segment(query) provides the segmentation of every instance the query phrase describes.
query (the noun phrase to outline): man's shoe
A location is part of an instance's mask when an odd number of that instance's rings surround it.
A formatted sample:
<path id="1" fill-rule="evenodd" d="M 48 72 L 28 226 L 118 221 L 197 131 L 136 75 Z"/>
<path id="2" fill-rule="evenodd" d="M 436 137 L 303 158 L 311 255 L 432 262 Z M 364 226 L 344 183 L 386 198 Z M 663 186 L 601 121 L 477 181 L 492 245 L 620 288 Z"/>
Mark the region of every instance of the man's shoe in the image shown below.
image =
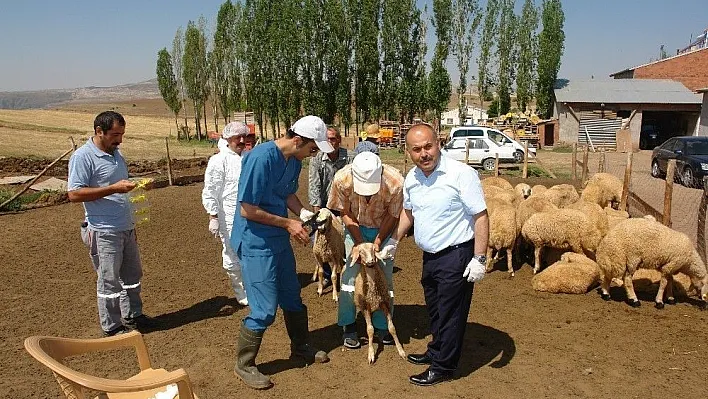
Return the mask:
<path id="1" fill-rule="evenodd" d="M 418 365 L 429 365 L 432 363 L 432 359 L 426 354 L 428 353 L 424 353 L 422 354 L 409 354 L 407 357 L 407 361 L 413 364 Z"/>
<path id="2" fill-rule="evenodd" d="M 357 349 L 361 347 L 361 344 L 357 338 L 357 334 L 355 333 L 344 333 L 343 338 L 343 345 L 345 348 L 352 349 Z"/>
<path id="3" fill-rule="evenodd" d="M 383 345 L 388 345 L 386 346 L 394 345 L 395 341 L 392 335 L 386 330 L 376 330 L 375 333 L 377 338 L 378 336 L 380 340 Z"/>
<path id="4" fill-rule="evenodd" d="M 130 330 L 151 330 L 159 326 L 159 324 L 156 319 L 150 317 L 143 314 L 133 318 L 126 318 L 122 320 L 124 327 Z"/>
<path id="5" fill-rule="evenodd" d="M 411 376 L 409 379 L 411 383 L 420 386 L 431 386 L 452 379 L 452 374 L 436 372 L 429 368 L 421 374 Z"/>
<path id="6" fill-rule="evenodd" d="M 103 336 L 106 337 L 110 337 L 123 334 L 128 332 L 129 330 L 124 326 L 122 325 L 110 331 L 103 331 Z"/>

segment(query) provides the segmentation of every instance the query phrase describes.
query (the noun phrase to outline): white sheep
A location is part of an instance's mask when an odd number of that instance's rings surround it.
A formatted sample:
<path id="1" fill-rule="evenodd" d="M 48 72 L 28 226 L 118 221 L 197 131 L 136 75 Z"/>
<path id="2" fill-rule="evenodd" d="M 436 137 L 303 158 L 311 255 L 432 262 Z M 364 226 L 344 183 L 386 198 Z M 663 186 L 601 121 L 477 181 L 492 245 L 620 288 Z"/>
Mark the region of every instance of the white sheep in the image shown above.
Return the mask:
<path id="1" fill-rule="evenodd" d="M 559 209 L 548 200 L 540 196 L 533 195 L 528 198 L 520 202 L 517 207 L 516 219 L 517 221 L 517 231 L 521 231 L 523 225 L 528 219 L 532 215 L 539 212 L 549 211 Z"/>
<path id="2" fill-rule="evenodd" d="M 588 181 L 584 189 L 583 189 L 580 197 L 586 201 L 596 203 L 603 208 L 609 206 L 618 205 L 621 199 L 623 188 L 623 183 L 620 179 L 613 175 L 608 173 L 595 173 Z"/>
<path id="3" fill-rule="evenodd" d="M 516 226 L 516 210 L 513 205 L 509 204 L 502 200 L 494 198 L 489 198 L 486 203 L 489 216 L 489 236 L 488 241 L 486 271 L 489 272 L 493 269 L 493 263 L 501 249 L 506 249 L 507 265 L 510 276 L 514 277 L 512 250 L 516 241 L 518 233 Z M 495 250 L 496 252 L 494 260 L 492 259 L 492 255 Z"/>
<path id="4" fill-rule="evenodd" d="M 531 186 L 525 183 L 518 183 L 514 188 L 515 191 L 521 200 L 528 198 L 532 194 L 532 190 Z"/>
<path id="5" fill-rule="evenodd" d="M 601 239 L 600 233 L 590 219 L 581 211 L 574 209 L 559 209 L 555 211 L 535 213 L 523 225 L 521 232 L 523 237 L 534 245 L 534 274 L 540 271 L 540 257 L 543 247 L 550 247 L 560 249 L 567 249 L 579 254 L 594 253 Z"/>
<path id="6" fill-rule="evenodd" d="M 547 191 L 547 187 L 543 185 L 537 184 L 538 185 L 534 185 L 531 189 L 531 195 L 539 195 L 546 191 Z"/>
<path id="7" fill-rule="evenodd" d="M 608 206 L 604 208 L 604 211 L 607 216 L 608 224 L 608 231 L 615 227 L 619 223 L 629 218 L 628 212 L 614 209 Z"/>
<path id="8" fill-rule="evenodd" d="M 338 301 L 338 296 L 337 281 L 339 274 L 343 272 L 345 254 L 344 237 L 344 228 L 342 222 L 332 214 L 330 210 L 322 207 L 316 215 L 315 223 L 317 227 L 315 233 L 313 249 L 315 257 L 317 263 L 313 275 L 313 282 L 316 277 L 319 277 L 317 293 L 320 297 L 323 293 L 323 263 L 329 263 L 332 271 L 331 276 L 333 301 Z"/>
<path id="9" fill-rule="evenodd" d="M 575 187 L 569 184 L 559 184 L 552 187 L 539 195 L 547 199 L 552 203 L 559 208 L 563 208 L 568 205 L 577 201 L 580 197 Z"/>
<path id="10" fill-rule="evenodd" d="M 574 209 L 582 211 L 593 223 L 600 233 L 603 238 L 609 230 L 607 213 L 599 205 L 595 203 L 588 202 L 582 199 L 581 199 L 567 206 L 566 209 Z"/>
<path id="11" fill-rule="evenodd" d="M 543 292 L 577 294 L 585 294 L 600 282 L 600 272 L 596 263 L 592 260 L 584 255 L 578 254 L 571 252 L 562 253 L 560 260 L 554 263 L 543 271 L 535 275 L 532 279 L 532 286 L 534 290 Z"/>
<path id="12" fill-rule="evenodd" d="M 632 276 L 638 268 L 657 269 L 662 275 L 655 301 L 655 306 L 660 309 L 664 307 L 664 289 L 667 291 L 667 303 L 671 304 L 675 302 L 673 294 L 673 275 L 679 272 L 686 274 L 691 279 L 691 283 L 703 302 L 703 307 L 708 293 L 708 274 L 704 263 L 698 254 L 688 236 L 647 218 L 631 218 L 620 223 L 606 235 L 598 247 L 596 260 L 601 271 L 601 297 L 605 300 L 610 300 L 609 287 L 613 278 L 622 277 L 629 304 L 634 307 L 640 306 L 633 287 Z"/>
<path id="13" fill-rule="evenodd" d="M 518 195 L 513 189 L 509 189 L 501 188 L 497 186 L 487 186 L 483 188 L 483 192 L 486 200 L 494 198 L 501 200 L 509 204 L 516 204 L 519 199 Z"/>
<path id="14" fill-rule="evenodd" d="M 481 180 L 481 184 L 483 189 L 490 186 L 494 186 L 505 189 L 513 190 L 513 186 L 505 179 L 500 177 L 492 176 Z"/>

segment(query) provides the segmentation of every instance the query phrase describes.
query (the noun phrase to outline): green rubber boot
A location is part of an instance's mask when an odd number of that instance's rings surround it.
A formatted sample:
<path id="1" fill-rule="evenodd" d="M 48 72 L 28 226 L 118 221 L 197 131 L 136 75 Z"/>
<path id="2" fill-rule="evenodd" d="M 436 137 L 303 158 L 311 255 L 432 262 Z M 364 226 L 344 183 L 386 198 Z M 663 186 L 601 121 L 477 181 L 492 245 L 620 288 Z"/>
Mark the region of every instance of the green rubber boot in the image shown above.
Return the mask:
<path id="1" fill-rule="evenodd" d="M 309 343 L 309 335 L 307 309 L 306 307 L 303 311 L 295 312 L 283 311 L 287 331 L 291 341 L 291 357 L 301 357 L 307 364 L 318 363 L 325 363 L 329 361 L 327 353 L 312 347 Z"/>
<path id="2" fill-rule="evenodd" d="M 264 331 L 259 332 L 250 330 L 242 324 L 238 341 L 237 358 L 234 371 L 236 375 L 248 386 L 255 389 L 269 389 L 273 384 L 269 377 L 261 373 L 256 367 L 255 360 L 261 345 Z"/>

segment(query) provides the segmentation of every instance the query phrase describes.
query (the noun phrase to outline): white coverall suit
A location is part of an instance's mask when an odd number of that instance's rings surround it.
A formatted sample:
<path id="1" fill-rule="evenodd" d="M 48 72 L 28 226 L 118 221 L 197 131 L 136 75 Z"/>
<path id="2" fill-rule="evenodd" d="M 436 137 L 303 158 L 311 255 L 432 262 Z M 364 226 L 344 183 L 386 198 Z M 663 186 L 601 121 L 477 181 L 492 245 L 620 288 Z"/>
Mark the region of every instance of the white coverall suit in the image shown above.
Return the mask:
<path id="1" fill-rule="evenodd" d="M 202 192 L 202 204 L 209 215 L 218 215 L 219 227 L 219 234 L 223 247 L 222 255 L 224 268 L 229 276 L 237 301 L 242 304 L 246 302 L 246 295 L 242 279 L 240 263 L 230 244 L 230 239 L 234 217 L 237 205 L 238 185 L 241 169 L 241 156 L 236 153 L 226 146 L 219 146 L 220 152 L 214 155 L 210 159 L 205 173 L 204 188 Z"/>

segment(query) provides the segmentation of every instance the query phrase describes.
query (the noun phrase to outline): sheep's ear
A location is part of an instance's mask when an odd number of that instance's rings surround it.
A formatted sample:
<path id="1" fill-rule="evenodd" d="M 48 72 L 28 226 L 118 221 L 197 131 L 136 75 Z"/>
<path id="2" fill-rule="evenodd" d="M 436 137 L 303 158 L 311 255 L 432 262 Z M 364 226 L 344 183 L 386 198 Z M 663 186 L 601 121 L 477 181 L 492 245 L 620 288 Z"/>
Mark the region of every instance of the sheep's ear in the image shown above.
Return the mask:
<path id="1" fill-rule="evenodd" d="M 375 256 L 378 260 L 383 262 L 384 260 L 384 258 L 382 252 L 378 251 L 380 252 L 375 252 Z"/>
<path id="2" fill-rule="evenodd" d="M 359 264 L 361 259 L 360 253 L 357 247 L 355 246 L 352 250 L 351 255 L 350 253 L 351 258 L 351 262 L 350 265 Z"/>

